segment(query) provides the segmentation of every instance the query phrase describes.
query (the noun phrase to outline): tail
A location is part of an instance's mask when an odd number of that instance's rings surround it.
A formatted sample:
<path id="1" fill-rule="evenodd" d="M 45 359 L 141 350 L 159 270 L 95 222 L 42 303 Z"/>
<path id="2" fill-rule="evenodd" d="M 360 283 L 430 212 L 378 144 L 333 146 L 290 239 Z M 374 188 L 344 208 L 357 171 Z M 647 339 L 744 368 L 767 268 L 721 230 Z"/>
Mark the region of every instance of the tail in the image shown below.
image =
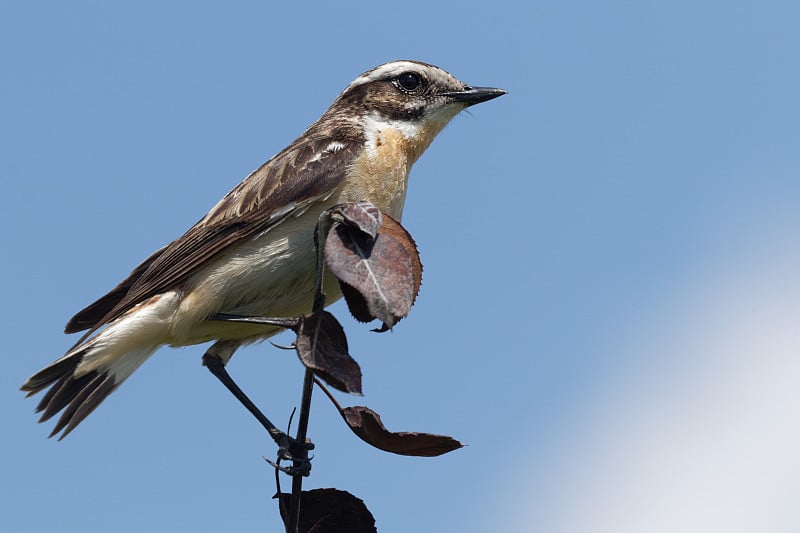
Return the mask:
<path id="1" fill-rule="evenodd" d="M 166 306 L 159 306 L 159 298 L 153 298 L 142 307 L 133 310 L 114 321 L 98 334 L 73 348 L 64 356 L 30 377 L 20 388 L 30 396 L 49 388 L 35 410 L 42 413 L 40 423 L 48 420 L 58 413 L 63 411 L 52 432 L 50 438 L 63 430 L 59 440 L 63 439 L 165 342 L 165 332 L 168 327 L 161 311 L 167 312 Z"/>
<path id="2" fill-rule="evenodd" d="M 83 346 L 71 352 L 35 374 L 26 381 L 21 388 L 29 397 L 49 387 L 36 409 L 37 413 L 42 412 L 39 422 L 44 422 L 64 410 L 49 436 L 52 437 L 64 429 L 59 441 L 73 430 L 156 350 L 158 346 L 150 346 L 126 353 L 89 371 L 80 370 L 86 362 L 98 356 L 97 352 L 101 349 L 94 346 Z"/>

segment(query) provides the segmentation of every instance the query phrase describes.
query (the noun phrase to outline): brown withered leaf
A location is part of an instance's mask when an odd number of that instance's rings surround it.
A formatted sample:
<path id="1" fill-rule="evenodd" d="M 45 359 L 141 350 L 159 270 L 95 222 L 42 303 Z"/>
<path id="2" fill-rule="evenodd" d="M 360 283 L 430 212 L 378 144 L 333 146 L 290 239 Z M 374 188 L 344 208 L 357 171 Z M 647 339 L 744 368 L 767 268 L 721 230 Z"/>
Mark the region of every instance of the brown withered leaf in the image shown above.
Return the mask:
<path id="1" fill-rule="evenodd" d="M 302 317 L 299 325 L 295 330 L 297 337 L 295 345 L 298 354 L 303 364 L 333 387 L 345 392 L 361 394 L 361 370 L 356 361 L 349 355 L 347 341 L 343 328 L 333 315 L 325 310 L 321 312 Z"/>
<path id="2" fill-rule="evenodd" d="M 342 532 L 355 533 L 373 533 L 377 532 L 374 518 L 362 500 L 347 492 L 331 488 L 302 491 L 301 496 L 300 518 L 298 526 L 298 533 L 338 533 Z M 283 514 L 291 508 L 292 493 L 280 493 L 274 497 L 280 498 L 281 508 L 281 515 L 286 525 L 287 517 Z"/>
<path id="3" fill-rule="evenodd" d="M 449 436 L 412 432 L 390 432 L 383 424 L 379 415 L 367 407 L 361 406 L 353 406 L 338 409 L 344 420 L 354 433 L 365 442 L 379 449 L 400 455 L 432 457 L 441 455 L 457 449 L 463 447 L 463 444 Z"/>
<path id="4" fill-rule="evenodd" d="M 415 241 L 404 227 L 398 222 L 387 215 L 384 215 L 384 223 L 381 228 L 380 233 L 390 236 L 399 242 L 405 248 L 408 255 L 411 260 L 412 267 L 413 289 L 413 295 L 409 309 L 415 302 L 421 287 L 423 270 L 418 250 Z M 393 325 L 388 325 L 384 322 L 381 328 L 374 331 L 383 332 L 389 330 Z M 404 317 L 400 317 L 396 320 L 398 321 Z"/>
<path id="5" fill-rule="evenodd" d="M 411 262 L 402 246 L 396 240 L 379 234 L 374 240 L 365 237 L 356 228 L 336 223 L 329 234 L 325 244 L 325 257 L 328 268 L 337 278 L 357 291 L 363 297 L 367 313 L 359 312 L 362 317 L 378 318 L 390 326 L 408 313 L 413 296 L 413 284 L 411 274 Z"/>
<path id="6" fill-rule="evenodd" d="M 421 285 L 422 268 L 414 241 L 402 226 L 388 216 L 383 215 L 383 223 L 375 239 L 371 239 L 364 233 L 354 227 L 341 223 L 334 224 L 325 242 L 325 259 L 328 269 L 339 279 L 343 294 L 354 317 L 365 322 L 378 318 L 384 322 L 383 330 L 390 328 L 409 313 Z"/>
<path id="7" fill-rule="evenodd" d="M 371 321 L 375 318 L 370 311 L 366 301 L 362 295 L 358 290 L 339 279 L 339 283 L 343 296 L 352 315 L 357 321 L 366 323 Z"/>
<path id="8" fill-rule="evenodd" d="M 413 291 L 413 304 L 421 288 L 422 276 L 422 266 L 417 246 L 414 240 L 405 228 L 398 222 L 388 215 L 384 215 L 384 221 L 379 233 L 391 236 L 396 240 L 404 247 L 410 258 L 412 263 Z"/>
<path id="9" fill-rule="evenodd" d="M 361 201 L 361 202 L 344 204 L 334 207 L 331 211 L 332 218 L 340 220 L 350 226 L 357 228 L 366 235 L 374 239 L 382 225 L 382 220 L 383 216 L 380 210 L 371 203 L 367 201 Z"/>

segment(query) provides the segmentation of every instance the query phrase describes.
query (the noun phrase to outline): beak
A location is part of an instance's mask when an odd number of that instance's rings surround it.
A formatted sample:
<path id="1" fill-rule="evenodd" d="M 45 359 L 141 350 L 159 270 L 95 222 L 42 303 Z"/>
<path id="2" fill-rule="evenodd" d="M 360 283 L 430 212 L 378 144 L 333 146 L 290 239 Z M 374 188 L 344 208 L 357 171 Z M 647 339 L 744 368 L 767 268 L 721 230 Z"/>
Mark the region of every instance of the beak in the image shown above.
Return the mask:
<path id="1" fill-rule="evenodd" d="M 484 102 L 498 97 L 504 95 L 507 91 L 498 88 L 466 86 L 460 91 L 445 93 L 445 96 L 449 97 L 455 102 L 461 102 L 469 106 Z"/>

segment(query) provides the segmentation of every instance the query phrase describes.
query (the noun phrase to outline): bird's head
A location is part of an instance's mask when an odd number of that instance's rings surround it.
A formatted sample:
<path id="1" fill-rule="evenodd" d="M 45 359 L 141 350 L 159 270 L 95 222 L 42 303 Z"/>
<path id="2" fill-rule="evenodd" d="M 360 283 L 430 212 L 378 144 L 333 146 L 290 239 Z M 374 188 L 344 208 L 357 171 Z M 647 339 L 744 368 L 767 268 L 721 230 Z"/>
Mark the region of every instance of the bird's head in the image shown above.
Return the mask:
<path id="1" fill-rule="evenodd" d="M 355 122 L 359 124 L 367 140 L 379 138 L 380 133 L 404 137 L 410 160 L 415 161 L 450 120 L 465 108 L 504 95 L 506 91 L 496 88 L 472 86 L 460 81 L 441 68 L 418 61 L 401 60 L 383 64 L 365 72 L 348 85 L 326 113 L 328 119 Z"/>

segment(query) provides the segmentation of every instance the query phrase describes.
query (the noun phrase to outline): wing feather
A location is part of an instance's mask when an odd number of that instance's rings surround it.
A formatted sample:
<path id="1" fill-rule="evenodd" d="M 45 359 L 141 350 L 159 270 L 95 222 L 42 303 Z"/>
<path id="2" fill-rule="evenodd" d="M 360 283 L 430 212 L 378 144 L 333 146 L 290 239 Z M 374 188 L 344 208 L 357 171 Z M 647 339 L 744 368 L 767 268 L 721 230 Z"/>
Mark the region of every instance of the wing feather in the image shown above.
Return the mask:
<path id="1" fill-rule="evenodd" d="M 132 271 L 126 279 L 121 282 L 113 289 L 105 295 L 77 313 L 70 320 L 65 327 L 65 334 L 73 333 L 87 329 L 92 327 L 114 308 L 125 296 L 133 285 L 165 249 L 167 247 L 162 247 L 145 260 Z"/>
<path id="2" fill-rule="evenodd" d="M 117 318 L 136 305 L 150 297 L 175 287 L 223 251 L 238 243 L 267 231 L 288 217 L 301 213 L 314 203 L 328 198 L 344 180 L 350 165 L 355 158 L 361 145 L 357 138 L 345 139 L 338 137 L 336 143 L 331 143 L 331 137 L 303 136 L 252 173 L 231 191 L 203 218 L 183 235 L 149 257 L 112 291 L 75 315 L 67 325 L 67 332 L 89 329 L 89 333 Z"/>

